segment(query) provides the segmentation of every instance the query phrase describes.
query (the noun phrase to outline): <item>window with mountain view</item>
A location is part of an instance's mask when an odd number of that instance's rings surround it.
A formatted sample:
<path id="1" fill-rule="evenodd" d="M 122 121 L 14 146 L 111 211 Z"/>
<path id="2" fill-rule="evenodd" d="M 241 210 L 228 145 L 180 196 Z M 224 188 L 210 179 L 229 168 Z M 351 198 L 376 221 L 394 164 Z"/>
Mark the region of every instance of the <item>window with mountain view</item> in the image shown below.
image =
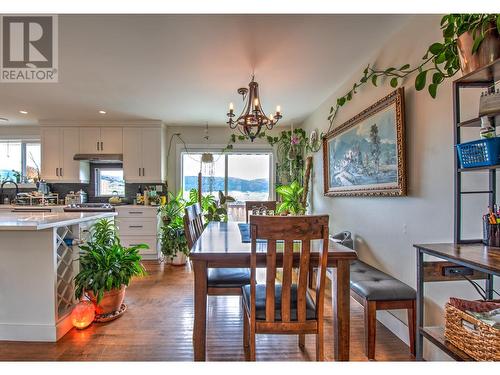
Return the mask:
<path id="1" fill-rule="evenodd" d="M 213 154 L 214 163 L 210 165 L 201 164 L 202 153 L 182 153 L 182 188 L 184 192 L 184 196 L 187 198 L 190 189 L 198 187 L 198 173 L 202 170 L 202 191 L 203 195 L 212 194 L 216 196 L 219 190 L 235 198 L 236 202 L 232 205 L 242 205 L 245 201 L 252 200 L 270 200 L 271 162 L 272 153 L 235 153 Z"/>
<path id="2" fill-rule="evenodd" d="M 10 141 L 0 141 L 0 181 L 11 180 L 22 183 L 31 183 L 40 178 L 40 165 L 41 157 L 40 142 L 30 141 L 19 141 L 14 140 Z"/>
<path id="3" fill-rule="evenodd" d="M 125 183 L 123 175 L 123 169 L 119 168 L 96 168 L 95 172 L 96 186 L 96 190 L 97 196 L 112 196 L 116 190 L 117 195 L 121 197 L 125 196 Z"/>

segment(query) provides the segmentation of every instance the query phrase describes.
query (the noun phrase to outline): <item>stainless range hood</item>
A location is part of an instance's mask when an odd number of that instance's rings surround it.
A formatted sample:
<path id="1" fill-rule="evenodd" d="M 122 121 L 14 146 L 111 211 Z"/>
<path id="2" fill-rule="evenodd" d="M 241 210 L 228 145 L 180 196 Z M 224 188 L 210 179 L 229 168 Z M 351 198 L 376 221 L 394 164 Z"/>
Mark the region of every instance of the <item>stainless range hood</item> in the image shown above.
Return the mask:
<path id="1" fill-rule="evenodd" d="M 73 159 L 79 161 L 89 161 L 95 163 L 121 163 L 123 160 L 123 154 L 75 154 Z"/>

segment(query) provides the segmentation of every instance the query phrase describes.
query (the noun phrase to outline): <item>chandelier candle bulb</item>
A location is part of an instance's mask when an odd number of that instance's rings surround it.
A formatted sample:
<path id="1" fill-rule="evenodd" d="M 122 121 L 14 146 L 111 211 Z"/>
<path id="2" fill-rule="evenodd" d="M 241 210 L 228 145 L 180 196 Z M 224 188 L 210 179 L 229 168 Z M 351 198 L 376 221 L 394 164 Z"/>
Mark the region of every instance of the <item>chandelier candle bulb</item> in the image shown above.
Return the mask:
<path id="1" fill-rule="evenodd" d="M 277 105 L 276 109 L 276 113 L 279 114 L 280 114 L 281 110 L 281 109 L 280 105 Z"/>
<path id="2" fill-rule="evenodd" d="M 234 104 L 231 102 L 229 105 L 229 110 L 231 113 L 234 109 Z"/>

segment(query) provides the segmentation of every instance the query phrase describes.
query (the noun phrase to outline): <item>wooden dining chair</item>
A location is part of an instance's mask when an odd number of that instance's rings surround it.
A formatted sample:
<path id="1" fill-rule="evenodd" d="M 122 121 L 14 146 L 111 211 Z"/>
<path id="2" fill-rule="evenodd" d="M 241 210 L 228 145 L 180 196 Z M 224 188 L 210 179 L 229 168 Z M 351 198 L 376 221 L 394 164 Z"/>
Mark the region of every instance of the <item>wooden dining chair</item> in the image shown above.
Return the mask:
<path id="1" fill-rule="evenodd" d="M 241 295 L 241 287 L 250 283 L 250 270 L 247 268 L 208 268 L 207 277 L 208 295 Z M 185 208 L 184 227 L 186 237 L 189 249 L 191 249 L 196 241 L 202 233 L 204 228 L 202 210 L 200 204 L 198 203 Z"/>
<path id="2" fill-rule="evenodd" d="M 243 287 L 244 332 L 243 339 L 245 347 L 249 348 L 249 360 L 255 360 L 255 335 L 260 333 L 265 334 L 299 334 L 299 347 L 304 348 L 305 340 L 305 334 L 316 334 L 316 360 L 320 361 L 324 359 L 323 317 L 324 313 L 324 299 L 328 253 L 328 231 L 329 215 L 319 216 L 292 216 L 288 217 L 270 216 L 250 216 L 251 246 L 251 279 L 250 284 Z M 315 302 L 309 292 L 307 283 L 309 270 L 311 244 L 311 240 L 321 240 L 316 287 L 316 297 Z M 266 284 L 256 284 L 257 252 L 257 240 L 267 240 L 266 261 Z M 298 258 L 299 262 L 297 283 L 292 283 L 292 272 L 294 256 Z M 276 270 L 282 263 L 282 284 L 276 284 Z M 283 241 L 283 252 L 277 252 L 277 241 Z M 300 247 L 299 252 L 294 252 L 294 241 L 299 241 Z"/>
<path id="3" fill-rule="evenodd" d="M 277 202 L 275 201 L 246 201 L 245 204 L 245 214 L 246 222 L 248 223 L 249 214 L 251 211 L 253 207 L 259 207 L 264 206 L 267 210 L 271 210 L 276 211 Z"/>

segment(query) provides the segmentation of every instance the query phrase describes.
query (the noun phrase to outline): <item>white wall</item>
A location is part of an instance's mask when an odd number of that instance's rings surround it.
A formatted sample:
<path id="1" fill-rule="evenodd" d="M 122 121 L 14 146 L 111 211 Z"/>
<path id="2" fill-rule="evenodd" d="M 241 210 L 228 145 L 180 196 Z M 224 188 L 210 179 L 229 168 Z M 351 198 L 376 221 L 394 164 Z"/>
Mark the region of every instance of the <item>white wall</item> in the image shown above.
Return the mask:
<path id="1" fill-rule="evenodd" d="M 413 75 L 404 85 L 405 89 L 406 119 L 407 164 L 409 188 L 407 197 L 391 197 L 369 198 L 352 197 L 332 198 L 323 196 L 322 150 L 315 155 L 312 193 L 311 200 L 314 213 L 330 213 L 331 233 L 349 229 L 355 237 L 355 245 L 360 258 L 416 288 L 416 254 L 412 245 L 416 243 L 451 242 L 453 237 L 453 121 L 451 79 L 438 89 L 438 98 L 433 100 L 426 91 L 416 92 L 413 86 L 415 77 Z M 419 62 L 430 44 L 440 39 L 439 16 L 429 16 L 417 16 L 388 41 L 371 60 L 354 62 L 359 65 L 358 73 L 346 79 L 342 88 L 333 93 L 302 125 L 308 131 L 317 128 L 325 132 L 328 127 L 327 118 L 330 106 L 336 102 L 336 98 L 346 93 L 360 77 L 365 66 L 373 62 L 378 69 L 408 63 L 414 66 Z M 443 307 L 450 295 L 478 298 L 469 285 L 459 282 L 426 284 L 426 325 L 442 325 L 444 320 Z M 387 82 L 377 88 L 367 84 L 339 113 L 335 125 L 341 124 L 393 90 Z M 379 314 L 379 319 L 403 339 L 407 341 L 406 315 L 399 311 Z M 467 201 L 467 208 L 475 208 L 474 212 L 468 209 L 466 217 L 473 226 L 468 233 L 480 239 L 480 214 L 487 206 L 487 200 Z M 478 100 L 477 91 L 470 93 L 469 100 L 463 102 L 465 119 L 477 116 Z M 424 355 L 426 359 L 446 358 L 438 349 L 426 344 Z M 465 181 L 469 185 L 476 185 L 481 176 Z M 478 129 L 472 129 L 471 138 L 478 138 Z"/>

